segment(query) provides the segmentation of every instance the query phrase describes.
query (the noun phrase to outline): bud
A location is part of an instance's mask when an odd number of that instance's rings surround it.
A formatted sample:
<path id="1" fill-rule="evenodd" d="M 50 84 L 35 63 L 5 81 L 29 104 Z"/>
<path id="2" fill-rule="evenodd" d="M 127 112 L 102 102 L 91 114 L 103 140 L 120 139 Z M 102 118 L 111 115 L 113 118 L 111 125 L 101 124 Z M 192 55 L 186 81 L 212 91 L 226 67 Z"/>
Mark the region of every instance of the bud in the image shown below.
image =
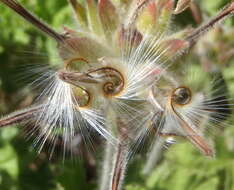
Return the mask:
<path id="1" fill-rule="evenodd" d="M 173 12 L 174 0 L 168 0 L 164 1 L 162 0 L 158 2 L 159 6 L 158 7 L 160 13 L 158 19 L 158 25 L 157 23 L 158 32 L 164 33 L 162 32 L 167 32 L 171 20 L 172 12 Z"/>
<path id="2" fill-rule="evenodd" d="M 116 30 L 118 23 L 118 15 L 114 6 L 109 0 L 99 0 L 98 5 L 100 20 L 101 20 L 104 31 L 108 36 L 114 34 L 112 33 Z"/>
<path id="3" fill-rule="evenodd" d="M 103 32 L 100 19 L 98 15 L 98 10 L 96 4 L 97 3 L 93 0 L 87 0 L 86 7 L 86 11 L 88 12 L 86 12 L 88 20 L 88 25 L 89 23 L 90 30 L 99 35 L 102 35 L 103 33 Z"/>
<path id="4" fill-rule="evenodd" d="M 155 25 L 156 27 L 157 12 L 158 14 L 157 9 L 155 2 L 152 2 L 148 4 L 145 9 L 144 8 L 138 17 L 136 24 L 138 30 L 142 33 L 152 32 L 152 31 L 156 29 Z"/>
<path id="5" fill-rule="evenodd" d="M 81 58 L 86 60 L 89 62 L 93 62 L 97 61 L 97 59 L 111 53 L 110 52 L 105 46 L 106 45 L 98 41 L 98 39 L 89 37 L 85 34 L 83 33 L 79 33 L 68 28 L 64 28 L 66 32 L 66 38 L 62 44 L 59 44 L 59 52 L 62 59 L 67 60 L 71 60 L 75 58 Z"/>
<path id="6" fill-rule="evenodd" d="M 179 14 L 185 10 L 190 6 L 191 0 L 179 0 L 174 11 L 174 14 Z"/>
<path id="7" fill-rule="evenodd" d="M 84 7 L 78 2 L 76 1 L 78 0 L 69 0 L 70 3 L 73 9 L 79 25 L 81 25 L 81 27 L 87 27 L 87 20 L 85 12 L 86 11 Z"/>

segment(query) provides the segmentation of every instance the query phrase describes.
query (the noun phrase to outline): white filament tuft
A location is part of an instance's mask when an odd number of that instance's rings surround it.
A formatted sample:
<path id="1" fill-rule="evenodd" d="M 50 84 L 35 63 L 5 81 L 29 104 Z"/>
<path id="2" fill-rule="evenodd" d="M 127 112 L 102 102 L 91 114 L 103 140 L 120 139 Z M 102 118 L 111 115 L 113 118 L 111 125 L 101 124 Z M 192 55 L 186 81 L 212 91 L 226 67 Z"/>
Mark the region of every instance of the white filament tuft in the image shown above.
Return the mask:
<path id="1" fill-rule="evenodd" d="M 36 116 L 35 121 L 35 126 L 29 133 L 32 138 L 36 130 L 38 134 L 34 140 L 34 145 L 39 146 L 39 153 L 47 142 L 49 143 L 51 154 L 52 155 L 54 151 L 57 141 L 62 140 L 63 148 L 65 154 L 66 149 L 72 150 L 73 143 L 72 142 L 74 137 L 78 134 L 80 134 L 84 137 L 87 137 L 91 134 L 86 134 L 92 131 L 96 132 L 112 143 L 116 143 L 116 139 L 105 128 L 105 119 L 100 111 L 90 108 L 81 108 L 75 98 L 72 89 L 71 84 L 62 81 L 58 76 L 56 72 L 49 71 L 43 75 L 48 77 L 39 83 L 46 83 L 46 87 L 37 99 L 37 102 L 43 105 L 41 112 Z"/>

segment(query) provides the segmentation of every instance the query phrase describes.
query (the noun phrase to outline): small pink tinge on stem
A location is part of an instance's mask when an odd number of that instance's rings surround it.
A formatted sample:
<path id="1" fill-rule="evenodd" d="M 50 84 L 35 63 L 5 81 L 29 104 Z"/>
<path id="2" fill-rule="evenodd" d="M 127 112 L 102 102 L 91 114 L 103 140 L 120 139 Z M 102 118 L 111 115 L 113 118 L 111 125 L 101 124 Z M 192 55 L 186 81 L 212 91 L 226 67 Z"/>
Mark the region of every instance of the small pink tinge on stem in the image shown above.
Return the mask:
<path id="1" fill-rule="evenodd" d="M 148 74 L 151 75 L 160 75 L 162 71 L 161 69 L 157 68 L 153 70 Z"/>
<path id="2" fill-rule="evenodd" d="M 177 55 L 177 54 L 182 52 L 188 48 L 189 46 L 189 42 L 185 41 L 186 40 L 176 39 L 170 39 L 165 41 L 164 40 L 163 45 L 166 46 L 164 47 L 168 49 L 166 53 L 167 56 L 172 56 L 172 57 Z"/>

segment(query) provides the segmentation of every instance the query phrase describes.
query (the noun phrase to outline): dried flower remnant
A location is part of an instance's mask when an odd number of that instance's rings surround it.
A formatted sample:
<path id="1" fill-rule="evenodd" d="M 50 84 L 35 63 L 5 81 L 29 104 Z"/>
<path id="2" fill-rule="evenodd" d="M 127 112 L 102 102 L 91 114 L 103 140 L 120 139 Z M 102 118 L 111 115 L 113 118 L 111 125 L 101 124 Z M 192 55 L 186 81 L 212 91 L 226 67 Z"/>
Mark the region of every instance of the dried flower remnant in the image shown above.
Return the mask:
<path id="1" fill-rule="evenodd" d="M 47 86 L 32 107 L 9 115 L 0 119 L 0 126 L 2 127 L 17 123 L 32 123 L 36 126 L 29 132 L 32 137 L 37 130 L 35 141 L 39 146 L 41 150 L 47 141 L 52 143 L 51 150 L 53 154 L 54 145 L 62 135 L 64 147 L 72 147 L 72 141 L 78 132 L 82 136 L 94 130 L 107 140 L 106 145 L 106 153 L 103 167 L 102 176 L 100 180 L 100 190 L 108 189 L 117 190 L 121 189 L 129 160 L 138 147 L 144 143 L 144 139 L 153 134 L 161 136 L 180 136 L 186 138 L 204 154 L 208 156 L 214 156 L 214 151 L 207 141 L 200 127 L 203 123 L 212 120 L 219 120 L 211 114 L 222 106 L 203 94 L 204 89 L 194 90 L 192 86 L 187 84 L 178 71 L 178 76 L 170 71 L 171 61 L 189 49 L 199 37 L 219 22 L 232 15 L 234 11 L 234 3 L 229 4 L 216 16 L 207 23 L 195 29 L 185 30 L 181 32 L 170 34 L 171 18 L 174 14 L 178 14 L 188 7 L 190 1 L 179 1 L 174 10 L 174 0 L 132 0 L 132 2 L 103 0 L 96 1 L 88 0 L 81 3 L 75 0 L 69 0 L 75 14 L 80 27 L 78 31 L 64 27 L 64 32 L 60 34 L 38 19 L 15 0 L 0 0 L 4 4 L 20 15 L 50 37 L 58 42 L 58 50 L 62 64 L 60 69 L 48 72 L 48 77 L 43 81 Z M 183 68 L 179 64 L 177 68 Z M 111 180 L 107 177 L 111 175 Z"/>

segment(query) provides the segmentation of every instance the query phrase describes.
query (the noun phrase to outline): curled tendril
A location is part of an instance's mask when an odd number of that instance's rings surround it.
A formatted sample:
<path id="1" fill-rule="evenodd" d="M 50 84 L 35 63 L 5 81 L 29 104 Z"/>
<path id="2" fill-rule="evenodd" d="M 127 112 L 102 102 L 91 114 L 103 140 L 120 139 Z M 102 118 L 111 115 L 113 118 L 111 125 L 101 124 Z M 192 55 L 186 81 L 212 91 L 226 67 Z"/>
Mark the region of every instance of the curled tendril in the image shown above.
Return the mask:
<path id="1" fill-rule="evenodd" d="M 82 62 L 89 65 L 89 62 L 85 59 L 81 57 L 77 58 L 75 58 L 67 61 L 64 63 L 66 71 L 67 70 L 71 70 L 72 68 L 72 64 L 76 62 L 76 61 L 81 62 Z"/>
<path id="2" fill-rule="evenodd" d="M 102 89 L 104 93 L 104 95 L 109 96 L 114 96 L 118 94 L 123 90 L 124 84 L 124 78 L 122 74 L 116 69 L 111 67 L 103 67 L 93 70 L 89 71 L 88 73 L 84 73 L 80 75 L 79 81 L 85 82 L 85 80 L 89 83 L 101 83 L 103 84 Z M 74 58 L 76 59 L 69 60 L 69 61 L 65 63 L 65 68 L 66 70 L 70 70 L 72 66 L 73 63 L 77 61 L 80 61 L 85 63 L 88 64 L 88 61 L 83 58 Z M 83 81 L 82 79 L 83 77 Z"/>
<path id="3" fill-rule="evenodd" d="M 83 58 L 74 58 L 64 63 L 65 67 L 65 69 L 58 72 L 58 77 L 63 81 L 68 83 L 72 85 L 72 89 L 74 97 L 75 103 L 79 104 L 79 108 L 89 107 L 91 100 L 91 93 L 84 87 L 78 84 L 77 82 L 84 80 L 85 80 L 85 74 L 76 72 L 72 72 L 70 71 L 78 68 L 73 68 L 73 63 L 78 62 L 76 61 L 87 63 L 85 64 L 89 64 L 88 61 Z"/>
<path id="4" fill-rule="evenodd" d="M 178 105 L 182 106 L 186 105 L 191 101 L 192 95 L 191 91 L 189 88 L 181 86 L 181 87 L 176 88 L 173 92 L 170 99 L 170 108 L 176 118 L 177 118 L 180 125 L 184 131 L 187 135 L 186 138 L 190 140 L 195 146 L 199 148 L 201 152 L 208 156 L 213 156 L 214 154 L 214 152 L 212 148 L 200 134 L 195 130 L 193 126 L 186 121 L 177 110 L 174 105 Z"/>
<path id="5" fill-rule="evenodd" d="M 124 78 L 122 74 L 116 69 L 111 67 L 103 67 L 89 72 L 88 74 L 92 76 L 93 74 L 97 74 L 95 75 L 99 77 L 97 78 L 103 79 L 102 85 L 102 89 L 105 96 L 115 96 L 119 94 L 123 90 L 124 86 Z"/>
<path id="6" fill-rule="evenodd" d="M 171 98 L 171 102 L 174 104 L 182 106 L 186 105 L 190 103 L 192 98 L 192 94 L 191 90 L 188 87 L 182 86 L 180 87 L 179 87 L 173 90 Z"/>
<path id="7" fill-rule="evenodd" d="M 109 97 L 118 95 L 123 89 L 124 87 L 124 78 L 122 74 L 116 69 L 111 67 L 103 67 L 93 70 L 89 70 L 91 71 L 80 73 L 82 72 L 77 72 L 78 68 L 77 69 L 72 67 L 74 62 L 79 61 L 87 63 L 88 63 L 85 59 L 81 58 L 76 58 L 65 62 L 65 69 L 58 72 L 58 76 L 61 80 L 70 84 L 73 86 L 72 88 L 75 98 L 75 99 L 79 105 L 79 107 L 86 107 L 90 105 L 91 99 L 91 92 L 84 87 L 87 84 L 94 84 L 98 86 L 99 88 L 101 84 L 101 88 L 105 97 Z"/>

